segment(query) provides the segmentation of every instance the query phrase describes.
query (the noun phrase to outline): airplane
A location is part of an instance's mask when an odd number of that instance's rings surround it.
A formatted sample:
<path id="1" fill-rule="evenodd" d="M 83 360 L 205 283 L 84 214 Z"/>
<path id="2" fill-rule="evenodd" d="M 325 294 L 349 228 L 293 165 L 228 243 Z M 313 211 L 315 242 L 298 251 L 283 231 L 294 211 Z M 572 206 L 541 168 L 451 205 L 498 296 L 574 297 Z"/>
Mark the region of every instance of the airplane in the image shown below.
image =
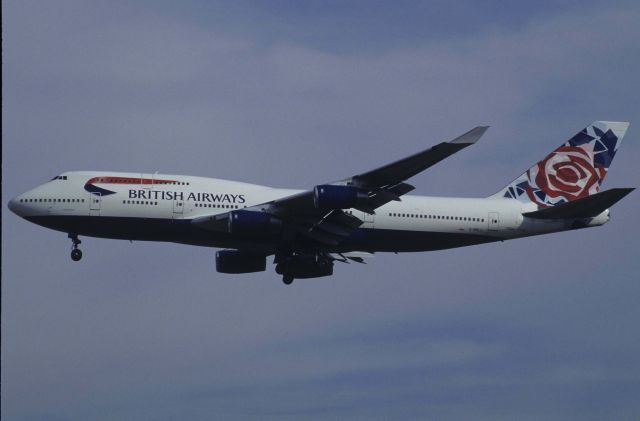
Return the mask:
<path id="1" fill-rule="evenodd" d="M 275 270 L 287 285 L 298 279 L 322 277 L 334 274 L 334 262 L 363 263 L 376 252 L 414 252 L 446 249 L 603 225 L 610 220 L 609 208 L 631 192 L 634 188 L 615 188 L 600 192 L 600 186 L 629 126 L 627 122 L 596 121 L 582 130 L 495 194 L 485 198 L 434 197 L 406 195 L 414 189 L 406 180 L 476 142 L 489 127 L 479 126 L 456 138 L 392 163 L 339 181 L 316 185 L 308 190 L 291 190 L 233 181 L 192 176 L 100 171 L 68 171 L 10 200 L 9 210 L 30 222 L 68 234 L 72 242 L 71 259 L 76 262 L 82 258 L 79 236 L 141 241 L 158 241 L 221 248 L 216 254 L 216 268 L 219 273 L 236 274 L 266 271 L 267 257 L 274 256 Z"/>

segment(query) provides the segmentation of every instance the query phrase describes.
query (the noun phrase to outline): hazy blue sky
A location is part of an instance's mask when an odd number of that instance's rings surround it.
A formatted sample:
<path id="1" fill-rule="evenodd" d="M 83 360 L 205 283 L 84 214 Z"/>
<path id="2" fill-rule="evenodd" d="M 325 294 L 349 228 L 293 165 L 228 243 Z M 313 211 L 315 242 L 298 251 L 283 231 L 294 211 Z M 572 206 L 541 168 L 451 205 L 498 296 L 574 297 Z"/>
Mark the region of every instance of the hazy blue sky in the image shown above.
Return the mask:
<path id="1" fill-rule="evenodd" d="M 605 182 L 605 187 L 639 187 L 640 7 L 637 2 L 565 2 L 273 1 L 93 1 L 3 1 L 2 417 L 7 420 L 338 419 L 458 419 L 637 420 L 640 415 L 640 252 L 637 191 L 613 208 L 611 223 L 599 228 L 440 252 L 377 256 L 369 265 L 339 265 L 333 277 L 300 281 L 286 288 L 274 272 L 232 277 L 215 273 L 212 249 L 166 244 L 83 239 L 84 260 L 77 264 L 70 261 L 67 236 L 32 225 L 5 210 L 8 199 L 66 170 L 95 169 L 190 174 L 301 188 L 348 176 L 452 138 L 479 124 L 493 126 L 480 142 L 413 179 L 418 194 L 482 196 L 492 194 L 578 130 L 595 120 L 628 120 L 632 124 Z"/>

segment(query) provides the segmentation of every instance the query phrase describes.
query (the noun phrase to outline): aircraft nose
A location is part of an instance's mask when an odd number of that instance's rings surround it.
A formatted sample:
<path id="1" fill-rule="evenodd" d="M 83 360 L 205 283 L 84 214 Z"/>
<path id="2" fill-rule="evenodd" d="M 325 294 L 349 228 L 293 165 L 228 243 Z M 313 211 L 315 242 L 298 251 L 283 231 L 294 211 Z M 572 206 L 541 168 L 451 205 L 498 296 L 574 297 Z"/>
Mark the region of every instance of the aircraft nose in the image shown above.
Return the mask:
<path id="1" fill-rule="evenodd" d="M 18 214 L 18 198 L 14 198 L 10 200 L 8 204 L 8 207 L 13 213 Z"/>
<path id="2" fill-rule="evenodd" d="M 24 198 L 24 194 L 13 198 L 8 202 L 8 207 L 10 211 L 19 216 L 23 217 L 23 216 L 28 208 L 26 207 L 25 203 L 23 203 Z"/>

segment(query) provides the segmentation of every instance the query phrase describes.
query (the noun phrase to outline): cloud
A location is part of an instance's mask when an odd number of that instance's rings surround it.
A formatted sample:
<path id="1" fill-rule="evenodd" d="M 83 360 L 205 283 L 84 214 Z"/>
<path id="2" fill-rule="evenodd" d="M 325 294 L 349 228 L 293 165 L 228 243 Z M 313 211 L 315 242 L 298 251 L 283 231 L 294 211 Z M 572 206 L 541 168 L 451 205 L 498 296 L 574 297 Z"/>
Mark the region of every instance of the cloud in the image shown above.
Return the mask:
<path id="1" fill-rule="evenodd" d="M 614 221 L 602 228 L 435 253 L 378 256 L 368 265 L 341 265 L 333 278 L 300 282 L 284 290 L 274 273 L 227 278 L 214 272 L 212 251 L 194 247 L 84 239 L 85 258 L 80 265 L 68 262 L 66 236 L 25 223 L 3 212 L 3 410 L 10 418 L 111 419 L 211 418 L 212 412 L 228 419 L 264 418 L 521 418 L 526 409 L 531 419 L 600 419 L 611 413 L 625 419 L 639 410 L 632 396 L 638 392 L 637 342 L 637 239 L 634 233 L 639 203 L 631 196 L 614 209 Z M 324 18 L 300 17 L 295 10 L 266 11 L 242 5 L 242 24 L 221 24 L 241 18 L 221 8 L 199 6 L 170 13 L 158 6 L 76 2 L 42 3 L 5 3 L 3 151 L 4 198 L 9 198 L 66 169 L 108 169 L 187 173 L 299 188 L 348 176 L 453 137 L 480 123 L 493 126 L 480 143 L 412 180 L 421 194 L 481 196 L 491 194 L 579 129 L 597 118 L 631 120 L 632 126 L 606 180 L 609 186 L 637 185 L 635 127 L 637 119 L 639 11 L 635 5 L 582 6 L 532 12 L 493 10 L 493 24 L 477 25 L 478 8 L 443 10 L 443 15 L 455 14 L 461 30 L 424 33 L 407 29 L 411 39 L 393 38 L 391 26 L 376 38 L 376 28 L 352 16 L 354 39 L 335 35 L 329 22 L 341 16 L 323 9 Z M 380 10 L 367 22 L 385 21 Z M 314 25 L 314 37 L 303 34 L 308 25 Z"/>

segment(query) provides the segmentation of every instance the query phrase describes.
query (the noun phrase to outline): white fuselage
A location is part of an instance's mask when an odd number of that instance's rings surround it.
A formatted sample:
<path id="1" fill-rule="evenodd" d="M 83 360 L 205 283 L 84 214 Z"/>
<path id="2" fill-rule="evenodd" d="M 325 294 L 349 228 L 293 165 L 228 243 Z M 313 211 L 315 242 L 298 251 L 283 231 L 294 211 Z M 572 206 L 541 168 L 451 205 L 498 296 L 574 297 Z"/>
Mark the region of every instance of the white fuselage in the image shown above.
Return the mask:
<path id="1" fill-rule="evenodd" d="M 217 233 L 193 227 L 189 221 L 201 216 L 223 214 L 233 210 L 257 205 L 295 194 L 299 190 L 279 189 L 259 185 L 202 177 L 155 174 L 101 172 L 68 172 L 11 200 L 9 207 L 18 215 L 38 224 L 71 234 L 134 240 L 167 241 L 206 246 L 256 249 L 271 252 L 274 245 L 267 239 L 235 238 L 228 233 Z M 351 208 L 345 211 L 365 221 L 357 235 L 337 248 L 337 251 L 416 251 L 441 249 L 548 233 L 576 228 L 564 220 L 541 220 L 524 217 L 522 213 L 535 210 L 535 205 L 505 198 L 449 198 L 406 195 L 377 209 L 374 216 Z M 584 226 L 601 225 L 608 221 L 608 210 L 586 222 Z"/>

